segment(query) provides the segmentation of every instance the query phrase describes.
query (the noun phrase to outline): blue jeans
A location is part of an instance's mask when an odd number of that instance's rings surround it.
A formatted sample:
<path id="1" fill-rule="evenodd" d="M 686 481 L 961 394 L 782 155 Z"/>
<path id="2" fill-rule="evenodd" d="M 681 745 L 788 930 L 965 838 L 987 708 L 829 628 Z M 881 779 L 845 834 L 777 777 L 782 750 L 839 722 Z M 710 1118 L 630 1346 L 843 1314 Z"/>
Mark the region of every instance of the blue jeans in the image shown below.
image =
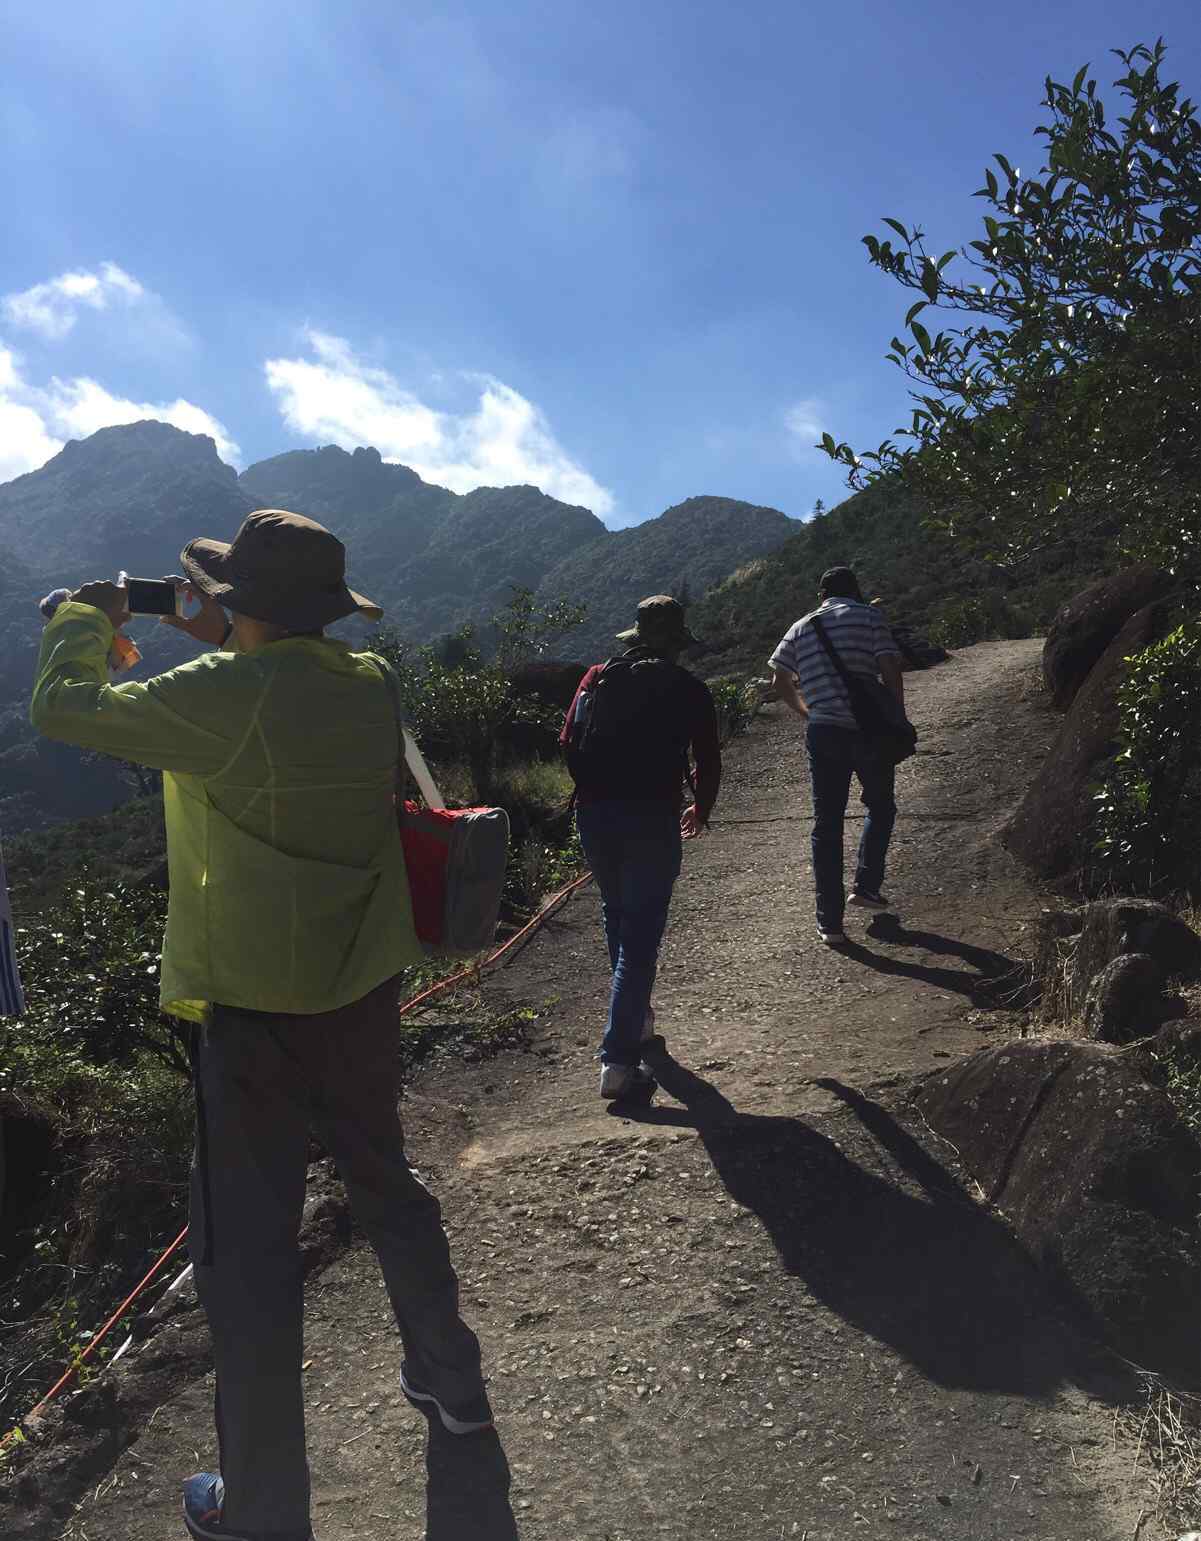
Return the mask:
<path id="1" fill-rule="evenodd" d="M 845 902 L 843 839 L 852 773 L 861 783 L 861 800 L 867 811 L 858 851 L 855 891 L 878 893 L 884 881 L 885 861 L 897 811 L 894 796 L 895 766 L 872 755 L 861 732 L 827 724 L 808 724 L 806 740 L 811 775 L 813 807 L 812 850 L 818 926 L 824 931 L 839 931 L 842 927 Z"/>
<path id="2" fill-rule="evenodd" d="M 609 1014 L 600 1052 L 605 1064 L 632 1066 L 640 1062 L 643 1027 L 656 975 L 658 954 L 674 884 L 681 868 L 682 852 L 678 810 L 668 803 L 610 800 L 578 805 L 577 820 L 582 846 L 600 891 L 604 929 L 613 973 Z"/>

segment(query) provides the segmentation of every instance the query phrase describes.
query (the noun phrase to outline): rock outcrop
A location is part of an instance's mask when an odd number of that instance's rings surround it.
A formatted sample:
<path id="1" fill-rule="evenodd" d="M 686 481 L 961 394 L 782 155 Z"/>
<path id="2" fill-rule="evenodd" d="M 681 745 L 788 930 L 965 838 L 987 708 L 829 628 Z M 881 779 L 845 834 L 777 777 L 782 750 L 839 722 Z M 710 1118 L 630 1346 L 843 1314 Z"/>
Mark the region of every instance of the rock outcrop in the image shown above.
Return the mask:
<path id="1" fill-rule="evenodd" d="M 1093 785 L 1116 750 L 1118 731 L 1117 691 L 1124 673 L 1124 660 L 1160 639 L 1168 630 L 1169 606 L 1162 599 L 1139 610 L 1126 621 L 1095 664 L 1073 700 L 1058 735 L 1038 773 L 1001 835 L 1004 843 L 1032 872 L 1045 879 L 1059 879 L 1078 869 L 1084 861 L 1094 814 Z"/>
<path id="2" fill-rule="evenodd" d="M 1072 963 L 1074 996 L 1082 1000 L 1098 975 L 1116 960 L 1131 954 L 1149 955 L 1158 969 L 1160 984 L 1173 977 L 1191 978 L 1201 971 L 1201 937 L 1167 907 L 1146 899 L 1119 898 L 1094 901 L 1082 907 L 1080 937 Z"/>
<path id="3" fill-rule="evenodd" d="M 1055 707 L 1065 711 L 1099 659 L 1130 616 L 1168 594 L 1175 581 L 1165 570 L 1137 566 L 1096 582 L 1074 596 L 1058 611 L 1048 630 L 1043 652 L 1043 675 Z"/>
<path id="4" fill-rule="evenodd" d="M 1158 964 L 1149 954 L 1136 952 L 1122 955 L 1111 962 L 1090 982 L 1082 1016 L 1089 1037 L 1101 1042 L 1120 1044 L 1135 1041 L 1154 1032 L 1158 1026 L 1162 1010 L 1160 994 L 1163 978 Z"/>
<path id="5" fill-rule="evenodd" d="M 1196 1381 L 1201 1357 L 1201 1259 L 1195 1225 L 1201 1186 L 1201 1148 L 1162 1091 L 1144 1081 L 1124 1056 L 1102 1045 L 1065 1042 L 1021 1042 L 981 1052 L 924 1082 L 916 1097 L 929 1126 L 952 1143 L 990 1200 L 1004 1212 L 1031 1253 L 1067 1293 L 1095 1330 L 1131 1359 L 1178 1380 Z"/>

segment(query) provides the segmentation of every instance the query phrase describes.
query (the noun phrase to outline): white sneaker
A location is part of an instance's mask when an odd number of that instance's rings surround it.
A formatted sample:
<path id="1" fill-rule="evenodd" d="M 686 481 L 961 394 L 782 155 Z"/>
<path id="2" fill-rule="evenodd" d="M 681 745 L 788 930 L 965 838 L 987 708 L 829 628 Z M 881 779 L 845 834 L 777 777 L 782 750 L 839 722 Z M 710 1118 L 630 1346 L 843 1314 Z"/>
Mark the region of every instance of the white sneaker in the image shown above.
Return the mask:
<path id="1" fill-rule="evenodd" d="M 827 931 L 819 928 L 818 933 L 818 937 L 822 943 L 828 946 L 836 946 L 845 944 L 847 941 L 845 934 L 841 930 L 833 931 Z"/>

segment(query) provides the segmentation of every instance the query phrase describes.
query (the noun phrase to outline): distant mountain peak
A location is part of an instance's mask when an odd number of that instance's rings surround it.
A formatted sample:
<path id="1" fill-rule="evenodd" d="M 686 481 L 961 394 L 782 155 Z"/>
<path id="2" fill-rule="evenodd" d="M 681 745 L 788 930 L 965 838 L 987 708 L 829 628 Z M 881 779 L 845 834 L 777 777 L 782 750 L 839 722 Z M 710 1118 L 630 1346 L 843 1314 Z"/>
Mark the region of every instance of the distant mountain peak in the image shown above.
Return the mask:
<path id="1" fill-rule="evenodd" d="M 189 432 L 155 419 L 145 419 L 102 428 L 81 440 L 69 440 L 62 449 L 42 470 L 48 470 L 61 460 L 76 466 L 81 461 L 140 455 L 171 456 L 181 461 L 212 462 L 227 474 L 236 477 L 236 472 L 220 459 L 214 439 L 209 435 Z"/>

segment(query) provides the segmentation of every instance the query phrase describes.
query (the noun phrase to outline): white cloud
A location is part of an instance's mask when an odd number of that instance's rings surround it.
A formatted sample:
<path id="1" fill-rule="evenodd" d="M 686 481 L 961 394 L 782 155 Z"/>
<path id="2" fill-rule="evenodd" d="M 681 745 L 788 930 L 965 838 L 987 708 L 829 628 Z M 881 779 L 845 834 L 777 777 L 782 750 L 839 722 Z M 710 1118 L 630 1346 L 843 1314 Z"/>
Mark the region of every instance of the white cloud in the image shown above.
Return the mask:
<path id="1" fill-rule="evenodd" d="M 68 437 L 85 437 L 101 428 L 151 419 L 167 423 L 189 433 L 208 435 L 214 439 L 218 454 L 229 463 L 240 464 L 241 450 L 221 422 L 199 406 L 181 397 L 167 403 L 139 402 L 114 395 L 88 376 L 65 381 L 55 378 L 42 396 L 48 402 L 54 427 Z"/>
<path id="2" fill-rule="evenodd" d="M 65 439 L 85 437 L 103 427 L 151 419 L 167 422 L 184 431 L 211 435 L 223 460 L 237 464 L 240 460 L 240 449 L 217 418 L 183 397 L 167 403 L 141 402 L 115 395 L 90 377 L 52 378 L 46 386 L 34 386 L 23 377 L 16 354 L 0 346 L 0 482 L 40 467 L 61 449 Z"/>
<path id="3" fill-rule="evenodd" d="M 154 299 L 139 281 L 112 262 L 104 262 L 98 272 L 85 271 L 68 272 L 19 292 L 7 293 L 0 301 L 0 309 L 10 325 L 34 331 L 51 340 L 63 339 L 74 327 L 81 310 L 104 311 L 115 305 L 127 306 Z"/>
<path id="4" fill-rule="evenodd" d="M 602 518 L 613 511 L 614 497 L 562 449 L 539 409 L 514 389 L 490 377 L 474 377 L 480 393 L 474 410 L 457 413 L 432 409 L 385 370 L 363 363 L 342 338 L 310 330 L 305 334 L 312 358 L 269 359 L 264 366 L 268 385 L 277 400 L 286 425 L 298 436 L 350 449 L 367 444 L 378 448 L 386 460 L 407 464 L 426 480 L 465 493 L 477 487 L 530 483 L 562 501 L 587 506 Z"/>
<path id="5" fill-rule="evenodd" d="M 804 398 L 793 403 L 784 411 L 784 425 L 795 452 L 808 451 L 814 447 L 824 431 L 822 419 L 823 413 L 822 403 L 816 398 Z"/>

